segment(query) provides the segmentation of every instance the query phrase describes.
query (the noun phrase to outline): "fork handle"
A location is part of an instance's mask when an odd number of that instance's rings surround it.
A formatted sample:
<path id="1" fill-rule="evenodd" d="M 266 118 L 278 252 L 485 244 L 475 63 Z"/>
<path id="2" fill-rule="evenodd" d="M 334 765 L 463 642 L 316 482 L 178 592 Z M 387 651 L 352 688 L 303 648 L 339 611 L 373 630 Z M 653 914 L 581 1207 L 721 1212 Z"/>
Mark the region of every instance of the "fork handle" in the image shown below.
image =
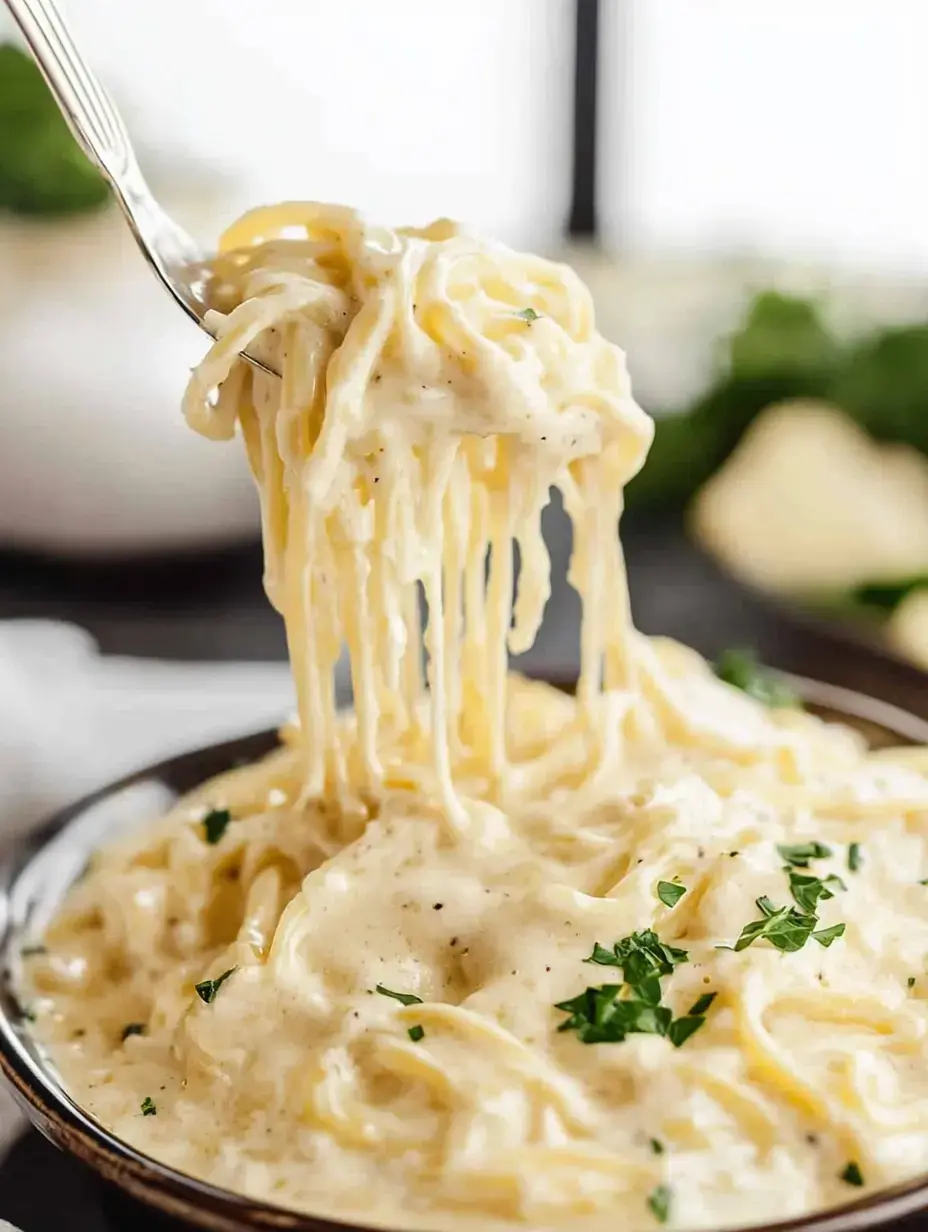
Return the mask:
<path id="1" fill-rule="evenodd" d="M 61 14 L 53 0 L 5 0 L 6 5 L 23 34 L 80 147 L 121 196 L 129 196 L 142 176 L 127 132 L 120 116 L 103 87 L 80 53 Z"/>

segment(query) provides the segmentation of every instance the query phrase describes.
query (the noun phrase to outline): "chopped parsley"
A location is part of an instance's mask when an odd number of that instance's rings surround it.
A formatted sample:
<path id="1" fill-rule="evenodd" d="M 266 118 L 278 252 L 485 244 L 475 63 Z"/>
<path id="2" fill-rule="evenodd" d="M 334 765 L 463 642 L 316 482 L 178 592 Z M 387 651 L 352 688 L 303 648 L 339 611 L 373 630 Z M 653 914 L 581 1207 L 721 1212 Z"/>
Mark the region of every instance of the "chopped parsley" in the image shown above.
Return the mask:
<path id="1" fill-rule="evenodd" d="M 540 319 L 540 315 L 532 307 L 527 307 L 515 313 L 518 318 L 530 323 Z"/>
<path id="2" fill-rule="evenodd" d="M 200 982 L 195 985 L 195 990 L 197 994 L 204 1003 L 209 1004 L 214 1000 L 219 990 L 226 980 L 230 978 L 237 968 L 232 967 L 213 980 L 208 979 Z"/>
<path id="3" fill-rule="evenodd" d="M 826 901 L 833 898 L 835 890 L 846 890 L 846 884 L 834 874 L 822 879 L 810 874 L 802 873 L 789 869 L 788 872 L 790 889 L 795 902 L 804 912 L 815 915 L 819 901 Z"/>
<path id="4" fill-rule="evenodd" d="M 659 1184 L 647 1198 L 647 1205 L 657 1221 L 662 1224 L 666 1222 L 669 1216 L 672 1194 L 670 1187 L 665 1184 Z"/>
<path id="5" fill-rule="evenodd" d="M 705 1019 L 703 1015 L 693 1016 L 687 1015 L 673 1020 L 670 1024 L 667 1033 L 668 1038 L 675 1048 L 679 1048 L 697 1031 L 704 1025 Z"/>
<path id="6" fill-rule="evenodd" d="M 595 942 L 592 954 L 584 962 L 622 968 L 626 983 L 636 985 L 647 977 L 670 975 L 675 966 L 688 961 L 687 951 L 662 943 L 652 929 L 645 929 L 634 933 L 614 944 L 612 951 Z"/>
<path id="7" fill-rule="evenodd" d="M 771 708 L 801 708 L 801 701 L 793 690 L 775 673 L 760 663 L 751 651 L 742 649 L 728 649 L 719 656 L 714 665 L 715 674 L 720 680 L 742 691 L 762 704 Z"/>
<path id="8" fill-rule="evenodd" d="M 658 882 L 657 891 L 658 898 L 667 906 L 673 908 L 680 899 L 687 892 L 685 887 L 677 881 L 668 882 L 663 880 Z"/>
<path id="9" fill-rule="evenodd" d="M 830 857 L 833 853 L 831 848 L 818 842 L 810 842 L 802 844 L 786 845 L 777 844 L 777 852 L 788 864 L 801 868 L 808 868 L 810 860 Z"/>
<path id="10" fill-rule="evenodd" d="M 705 1013 L 717 997 L 717 992 L 711 992 L 701 995 L 689 1010 L 687 1014 L 697 1016 Z"/>
<path id="11" fill-rule="evenodd" d="M 46 946 L 41 944 L 37 944 L 23 947 L 20 952 L 21 958 L 26 959 L 47 954 L 48 951 Z"/>
<path id="12" fill-rule="evenodd" d="M 842 922 L 821 930 L 817 930 L 812 933 L 812 938 L 825 948 L 829 948 L 833 941 L 844 935 L 846 925 Z"/>
<path id="13" fill-rule="evenodd" d="M 211 845 L 217 844 L 222 838 L 232 818 L 231 813 L 228 809 L 210 809 L 205 815 L 202 820 L 205 841 Z"/>
<path id="14" fill-rule="evenodd" d="M 915 985 L 916 981 L 916 977 L 910 976 L 907 980 L 907 987 L 911 989 Z"/>
<path id="15" fill-rule="evenodd" d="M 861 847 L 861 843 L 853 842 L 848 846 L 847 863 L 847 867 L 850 872 L 857 872 L 863 863 Z"/>
<path id="16" fill-rule="evenodd" d="M 672 974 L 674 967 L 688 960 L 687 952 L 662 942 L 650 928 L 635 933 L 614 944 L 611 950 L 597 943 L 586 962 L 620 968 L 625 982 L 589 987 L 575 998 L 559 1003 L 555 1007 L 569 1015 L 558 1027 L 559 1032 L 574 1031 L 581 1042 L 588 1044 L 624 1041 L 630 1034 L 655 1034 L 668 1038 L 675 1047 L 679 1047 L 704 1024 L 704 1016 L 692 1013 L 674 1020 L 671 1008 L 662 1004 L 661 978 Z M 711 1004 L 712 996 L 700 998 L 694 1007 Z"/>
<path id="17" fill-rule="evenodd" d="M 146 1096 L 141 1105 L 141 1112 L 143 1116 L 152 1116 L 157 1114 L 157 1107 L 150 1096 Z"/>
<path id="18" fill-rule="evenodd" d="M 417 1024 L 408 1029 L 408 1037 L 414 1042 L 419 1042 L 424 1038 L 425 1032 L 423 1027 Z"/>
<path id="19" fill-rule="evenodd" d="M 129 1022 L 123 1028 L 121 1034 L 121 1039 L 123 1043 L 131 1036 L 142 1035 L 146 1034 L 147 1028 L 145 1024 L 141 1022 Z"/>
<path id="20" fill-rule="evenodd" d="M 778 949 L 787 952 L 797 951 L 803 947 L 817 924 L 817 917 L 804 915 L 791 906 L 776 908 L 769 898 L 765 896 L 756 900 L 756 904 L 761 913 L 761 919 L 746 924 L 732 949 L 739 953 L 758 940 L 767 939 Z"/>
<path id="21" fill-rule="evenodd" d="M 862 1187 L 865 1183 L 859 1166 L 856 1161 L 850 1161 L 840 1175 L 840 1179 L 847 1184 L 856 1187 Z"/>
<path id="22" fill-rule="evenodd" d="M 665 1148 L 662 1142 L 656 1138 L 652 1138 L 648 1141 L 653 1154 L 658 1156 L 664 1153 Z"/>
<path id="23" fill-rule="evenodd" d="M 758 940 L 765 939 L 783 952 L 793 952 L 801 950 L 811 936 L 826 949 L 845 932 L 845 925 L 841 923 L 816 931 L 819 922 L 815 910 L 818 901 L 834 897 L 833 887 L 846 889 L 840 878 L 832 876 L 824 880 L 788 870 L 791 890 L 802 911 L 790 905 L 778 907 L 765 895 L 757 899 L 756 904 L 761 913 L 761 919 L 753 921 L 745 926 L 733 947 L 723 945 L 718 948 L 740 952 Z"/>
<path id="24" fill-rule="evenodd" d="M 413 994 L 399 992 L 391 990 L 380 984 L 376 984 L 376 992 L 386 997 L 392 998 L 405 1006 L 423 1003 L 421 998 Z"/>

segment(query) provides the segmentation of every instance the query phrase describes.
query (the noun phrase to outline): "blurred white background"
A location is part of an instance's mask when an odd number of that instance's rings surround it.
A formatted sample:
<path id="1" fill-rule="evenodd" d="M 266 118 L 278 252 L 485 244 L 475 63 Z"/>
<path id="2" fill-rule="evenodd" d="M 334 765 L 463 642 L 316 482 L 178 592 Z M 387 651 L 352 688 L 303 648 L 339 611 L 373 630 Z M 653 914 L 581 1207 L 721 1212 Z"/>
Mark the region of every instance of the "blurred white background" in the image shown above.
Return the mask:
<path id="1" fill-rule="evenodd" d="M 923 0 L 749 0 L 604 0 L 602 223 L 607 242 L 662 255 L 731 249 L 911 273 L 928 269 L 928 76 L 924 69 L 924 50 L 928 43 L 928 7 Z"/>

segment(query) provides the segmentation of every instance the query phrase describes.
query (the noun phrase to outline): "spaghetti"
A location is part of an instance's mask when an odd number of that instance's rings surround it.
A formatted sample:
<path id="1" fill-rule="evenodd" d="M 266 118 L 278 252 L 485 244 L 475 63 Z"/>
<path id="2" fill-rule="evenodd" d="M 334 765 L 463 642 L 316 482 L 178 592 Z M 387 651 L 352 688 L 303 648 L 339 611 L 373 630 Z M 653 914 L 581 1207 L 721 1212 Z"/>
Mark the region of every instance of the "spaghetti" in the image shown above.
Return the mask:
<path id="1" fill-rule="evenodd" d="M 27 959 L 30 999 L 65 1077 L 81 1103 L 119 1135 L 178 1169 L 283 1206 L 394 1227 L 631 1226 L 719 1227 L 808 1212 L 917 1171 L 928 1147 L 928 911 L 928 757 L 869 753 L 855 735 L 791 708 L 769 709 L 716 679 L 695 653 L 634 631 L 617 532 L 624 484 L 644 461 L 652 426 L 631 398 L 623 354 L 596 334 L 589 294 L 567 268 L 465 236 L 449 223 L 398 232 L 369 226 L 349 210 L 297 203 L 250 214 L 227 233 L 215 271 L 216 343 L 190 382 L 184 410 L 195 429 L 222 440 L 241 430 L 261 496 L 268 595 L 285 619 L 301 720 L 272 757 L 203 785 L 151 828 L 100 854 L 48 932 L 47 952 Z M 548 560 L 539 521 L 552 487 L 560 488 L 575 531 L 570 579 L 583 600 L 580 679 L 575 699 L 507 674 L 507 654 L 533 642 L 549 595 Z M 344 644 L 350 653 L 355 708 L 337 714 L 332 672 Z M 282 374 L 256 373 L 238 357 L 247 346 Z"/>

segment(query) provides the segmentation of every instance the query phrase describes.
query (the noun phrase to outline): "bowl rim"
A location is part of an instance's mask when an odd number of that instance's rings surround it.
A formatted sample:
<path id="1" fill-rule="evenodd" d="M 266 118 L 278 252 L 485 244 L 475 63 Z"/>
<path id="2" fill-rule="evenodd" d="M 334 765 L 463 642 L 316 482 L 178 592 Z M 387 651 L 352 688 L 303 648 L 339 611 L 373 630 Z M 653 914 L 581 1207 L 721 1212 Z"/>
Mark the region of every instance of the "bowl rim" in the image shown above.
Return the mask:
<path id="1" fill-rule="evenodd" d="M 29 833 L 15 840 L 0 852 L 0 952 L 7 957 L 0 978 L 0 1072 L 34 1128 L 130 1196 L 173 1217 L 216 1232 L 241 1232 L 245 1229 L 273 1229 L 282 1232 L 371 1232 L 397 1225 L 353 1222 L 328 1215 L 305 1213 L 257 1200 L 199 1179 L 159 1162 L 110 1132 L 80 1107 L 50 1070 L 28 1051 L 30 1034 L 14 990 L 10 954 L 15 929 L 9 902 L 17 883 L 44 849 L 96 806 L 142 782 L 202 782 L 246 759 L 255 760 L 279 746 L 278 730 L 270 729 L 203 746 L 159 761 L 123 777 L 78 800 Z M 858 1232 L 905 1218 L 928 1208 L 928 1172 L 842 1204 L 789 1219 L 748 1225 L 757 1232 Z M 928 721 L 897 706 L 836 685 L 781 672 L 808 705 L 879 727 L 907 744 L 928 744 Z M 204 760 L 211 768 L 200 774 Z"/>

